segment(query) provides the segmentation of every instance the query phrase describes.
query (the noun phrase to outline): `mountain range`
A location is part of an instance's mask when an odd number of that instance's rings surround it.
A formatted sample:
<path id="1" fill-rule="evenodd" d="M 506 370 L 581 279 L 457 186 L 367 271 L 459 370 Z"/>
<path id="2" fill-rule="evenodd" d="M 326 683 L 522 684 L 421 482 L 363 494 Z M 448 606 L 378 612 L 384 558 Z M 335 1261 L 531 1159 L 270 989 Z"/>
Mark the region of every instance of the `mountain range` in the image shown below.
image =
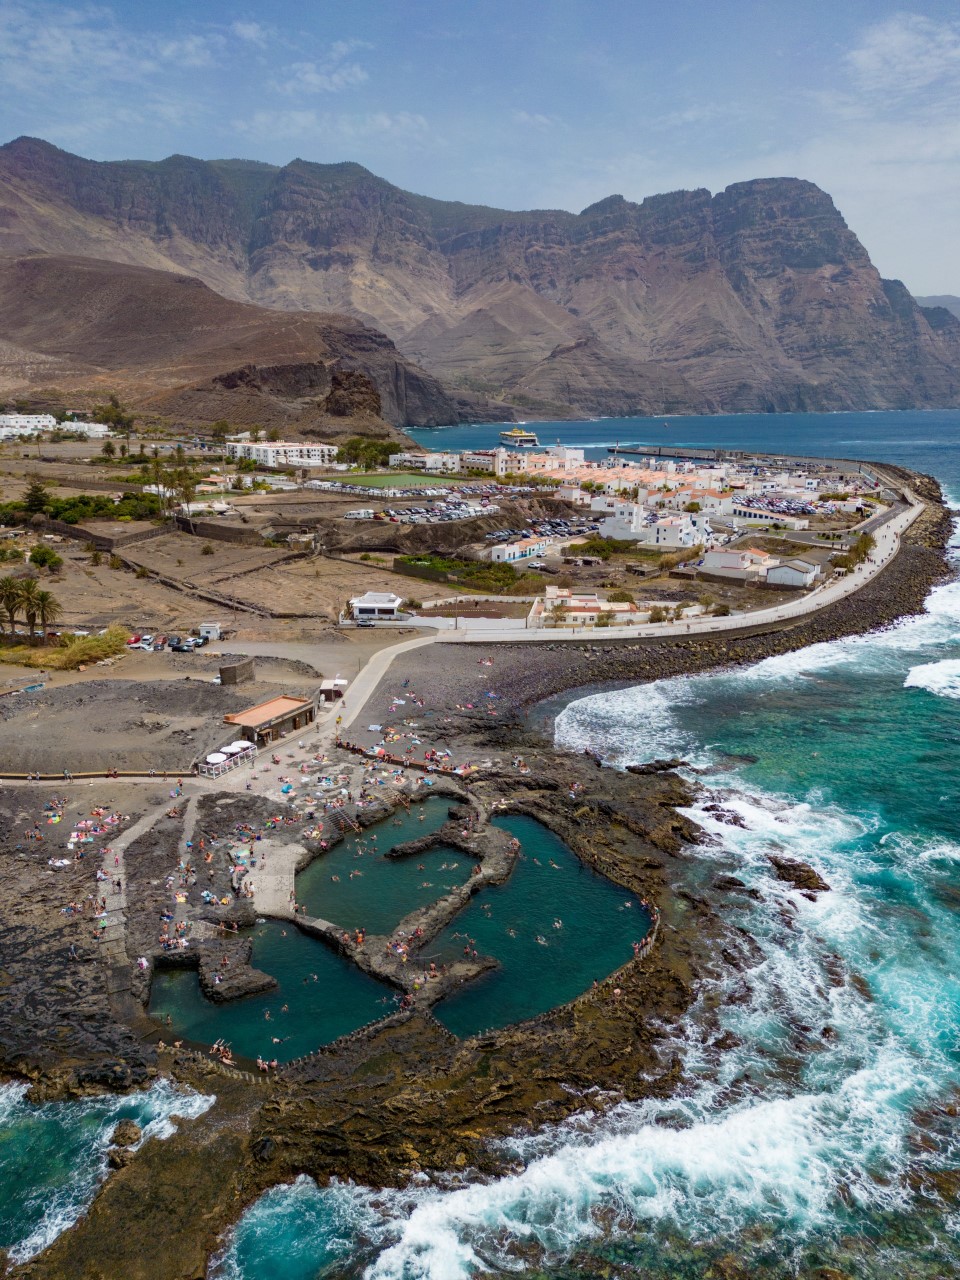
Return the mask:
<path id="1" fill-rule="evenodd" d="M 0 253 L 8 263 L 66 260 L 76 280 L 78 259 L 95 259 L 101 290 L 113 264 L 199 279 L 224 300 L 249 307 L 235 357 L 200 337 L 203 319 L 189 329 L 203 349 L 199 381 L 250 366 L 309 363 L 308 314 L 339 341 L 319 362 L 363 370 L 363 359 L 343 349 L 343 333 L 377 334 L 404 379 L 425 389 L 425 402 L 389 394 L 385 365 L 373 379 L 392 422 L 468 417 L 557 416 L 928 407 L 960 405 L 960 319 L 945 305 L 920 306 L 900 281 L 883 280 L 828 195 L 810 182 L 782 177 L 738 183 L 715 195 L 703 189 L 653 196 L 635 204 L 615 194 L 576 214 L 560 210 L 510 211 L 437 200 L 403 191 L 356 164 L 318 164 L 297 159 L 282 167 L 240 160 L 89 161 L 35 139 L 21 138 L 0 148 Z M 25 335 L 5 305 L 3 339 L 42 357 L 42 325 Z M 109 313 L 104 311 L 98 345 L 100 367 L 111 346 Z M 261 322 L 272 336 L 263 357 L 252 334 Z M 0 288 L 11 287 L 17 274 L 3 271 Z M 82 366 L 86 355 L 75 342 L 72 357 Z"/>

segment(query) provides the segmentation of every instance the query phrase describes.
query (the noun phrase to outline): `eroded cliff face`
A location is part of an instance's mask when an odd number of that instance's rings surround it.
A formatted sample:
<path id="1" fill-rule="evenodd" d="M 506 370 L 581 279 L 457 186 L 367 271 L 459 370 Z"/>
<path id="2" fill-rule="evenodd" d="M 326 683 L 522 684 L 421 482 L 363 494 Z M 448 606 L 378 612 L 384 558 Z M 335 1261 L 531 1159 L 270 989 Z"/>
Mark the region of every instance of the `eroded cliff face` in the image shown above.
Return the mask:
<path id="1" fill-rule="evenodd" d="M 221 293 L 277 309 L 344 311 L 386 332 L 403 352 L 449 382 L 545 413 L 640 413 L 909 407 L 960 405 L 960 323 L 948 310 L 919 308 L 899 281 L 883 281 L 827 194 L 809 182 L 780 177 L 735 184 L 715 196 L 703 189 L 651 197 L 638 204 L 613 195 L 576 215 L 559 210 L 514 212 L 429 199 L 402 191 L 355 164 L 320 165 L 298 160 L 282 168 L 240 161 L 204 162 L 177 156 L 156 164 L 88 162 L 32 139 L 20 139 L 0 149 L 0 251 L 66 252 L 189 271 Z M 418 394 L 404 371 L 394 392 L 398 406 Z"/>
<path id="2" fill-rule="evenodd" d="M 470 412 L 437 379 L 405 358 L 387 336 L 346 315 L 283 312 L 223 298 L 194 277 L 88 258 L 41 255 L 0 259 L 0 328 L 5 340 L 0 353 L 0 389 L 34 384 L 119 390 L 139 409 L 192 425 L 225 419 L 235 424 L 294 429 L 332 423 L 334 436 L 344 433 L 346 419 L 396 427 L 453 424 Z"/>

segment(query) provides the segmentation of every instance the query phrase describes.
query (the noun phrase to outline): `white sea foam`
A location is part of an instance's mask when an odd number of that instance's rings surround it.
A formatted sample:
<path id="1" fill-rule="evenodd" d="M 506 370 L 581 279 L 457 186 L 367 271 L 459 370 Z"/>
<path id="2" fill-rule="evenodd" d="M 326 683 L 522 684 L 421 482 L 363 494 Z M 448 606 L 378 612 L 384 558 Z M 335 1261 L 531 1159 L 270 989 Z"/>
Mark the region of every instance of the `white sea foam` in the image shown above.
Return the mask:
<path id="1" fill-rule="evenodd" d="M 939 696 L 956 699 L 960 698 L 960 659 L 945 659 L 937 662 L 919 665 L 911 668 L 904 681 L 904 687 L 919 688 Z"/>
<path id="2" fill-rule="evenodd" d="M 132 1116 L 143 1128 L 142 1142 L 152 1137 L 164 1139 L 176 1132 L 172 1117 L 194 1118 L 204 1113 L 215 1102 L 215 1097 L 176 1087 L 162 1078 L 143 1094 L 107 1095 L 78 1102 L 46 1104 L 33 1108 L 26 1100 L 26 1087 L 18 1086 L 0 1089 L 0 1125 L 15 1130 L 18 1122 L 29 1117 L 68 1128 L 94 1115 L 98 1121 L 93 1138 L 78 1159 L 68 1182 L 52 1193 L 45 1184 L 29 1206 L 37 1211 L 30 1223 L 24 1222 L 24 1235 L 10 1246 L 9 1255 L 14 1262 L 22 1263 L 39 1254 L 82 1216 L 107 1172 L 106 1156 L 112 1132 L 119 1117 Z"/>
<path id="3" fill-rule="evenodd" d="M 366 1280 L 463 1280 L 479 1271 L 523 1271 L 514 1246 L 533 1246 L 547 1267 L 609 1230 L 611 1214 L 621 1227 L 676 1228 L 693 1242 L 739 1241 L 745 1228 L 760 1223 L 773 1230 L 787 1266 L 815 1236 L 825 1245 L 846 1231 L 840 1199 L 867 1209 L 895 1211 L 909 1202 L 904 1176 L 913 1161 L 913 1115 L 957 1085 L 960 923 L 939 899 L 939 889 L 954 884 L 960 846 L 945 838 L 884 829 L 879 813 L 850 812 L 814 790 L 801 799 L 758 790 L 731 771 L 710 775 L 709 789 L 688 812 L 714 839 L 696 850 L 702 865 L 738 876 L 761 900 L 730 894 L 730 917 L 752 939 L 747 968 L 703 985 L 701 1009 L 719 1008 L 722 1029 L 737 1038 L 719 1052 L 716 1028 L 695 1009 L 671 1034 L 670 1050 L 682 1056 L 688 1085 L 670 1099 L 621 1104 L 599 1119 L 587 1111 L 562 1124 L 502 1142 L 503 1153 L 526 1166 L 512 1176 L 455 1189 L 376 1193 L 358 1188 L 314 1191 L 319 1199 L 333 1194 L 375 1255 Z M 622 764 L 675 753 L 700 763 L 712 758 L 691 714 L 718 695 L 736 705 L 795 682 L 853 668 L 859 674 L 907 675 L 915 651 L 960 641 L 960 583 L 932 592 L 925 613 L 880 634 L 821 645 L 734 671 L 666 680 L 572 702 L 556 719 L 557 744 L 575 751 L 589 747 Z M 812 865 L 832 887 L 812 901 L 777 877 L 769 858 L 773 850 Z M 738 816 L 742 827 L 705 808 L 713 798 Z M 960 1137 L 942 1159 L 960 1160 Z M 380 1214 L 379 1227 L 369 1224 L 374 1205 Z"/>

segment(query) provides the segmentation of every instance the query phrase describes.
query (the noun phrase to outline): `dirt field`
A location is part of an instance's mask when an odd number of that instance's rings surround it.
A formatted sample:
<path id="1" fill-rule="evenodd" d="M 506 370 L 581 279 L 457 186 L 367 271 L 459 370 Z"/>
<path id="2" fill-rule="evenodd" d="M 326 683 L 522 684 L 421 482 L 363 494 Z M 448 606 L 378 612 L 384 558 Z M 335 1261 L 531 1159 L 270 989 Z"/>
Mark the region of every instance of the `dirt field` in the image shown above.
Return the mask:
<path id="1" fill-rule="evenodd" d="M 246 547 L 216 542 L 207 544 L 188 534 L 170 534 L 130 548 L 123 553 L 133 561 L 155 571 L 184 580 L 186 585 L 197 584 L 229 597 L 252 602 L 272 611 L 301 618 L 334 621 L 350 597 L 370 590 L 393 592 L 405 597 L 411 594 L 411 580 L 369 563 L 346 564 L 341 561 L 314 556 L 299 558 L 295 553 L 269 548 Z M 217 614 L 216 605 L 199 605 L 202 612 Z M 453 594 L 440 585 L 434 595 Z M 213 547 L 212 554 L 202 554 L 204 544 Z"/>
<path id="2" fill-rule="evenodd" d="M 223 723 L 223 716 L 276 695 L 277 685 L 260 681 L 234 689 L 211 684 L 208 677 L 158 682 L 98 679 L 51 687 L 37 693 L 0 698 L 0 772 L 38 771 L 45 773 L 121 770 L 186 771 L 195 757 L 210 752 L 237 735 Z M 294 694 L 311 692 L 316 682 L 303 680 L 284 682 L 284 688 Z"/>

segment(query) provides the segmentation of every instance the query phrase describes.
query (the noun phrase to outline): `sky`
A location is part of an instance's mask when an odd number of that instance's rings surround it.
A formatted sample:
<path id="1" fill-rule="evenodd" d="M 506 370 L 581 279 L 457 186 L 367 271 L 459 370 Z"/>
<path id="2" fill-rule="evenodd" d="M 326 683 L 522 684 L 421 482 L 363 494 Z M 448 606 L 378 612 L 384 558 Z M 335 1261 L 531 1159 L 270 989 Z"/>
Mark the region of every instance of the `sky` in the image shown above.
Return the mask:
<path id="1" fill-rule="evenodd" d="M 884 276 L 900 278 L 918 295 L 960 292 L 960 2 L 951 0 L 898 4 L 880 0 L 458 0 L 203 0 L 124 0 L 103 4 L 5 0 L 0 7 L 0 141 L 27 133 L 93 159 L 159 159 L 174 152 L 206 158 L 241 157 L 283 164 L 297 157 L 320 162 L 354 160 L 401 187 L 431 196 L 510 208 L 562 208 L 576 211 L 614 192 L 633 200 L 681 188 L 721 188 L 754 177 L 791 176 L 809 179 L 828 191 Z"/>

